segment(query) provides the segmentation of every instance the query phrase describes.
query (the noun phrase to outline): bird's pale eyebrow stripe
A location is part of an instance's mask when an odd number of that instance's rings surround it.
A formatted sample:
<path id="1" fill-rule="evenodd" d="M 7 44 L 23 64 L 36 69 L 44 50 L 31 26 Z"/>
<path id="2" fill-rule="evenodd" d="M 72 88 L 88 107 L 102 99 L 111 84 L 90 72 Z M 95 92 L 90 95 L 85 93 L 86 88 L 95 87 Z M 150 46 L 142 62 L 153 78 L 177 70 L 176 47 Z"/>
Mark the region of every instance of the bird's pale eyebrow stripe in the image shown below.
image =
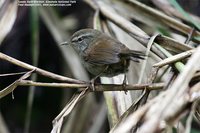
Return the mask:
<path id="1" fill-rule="evenodd" d="M 88 36 L 89 36 L 93 35 L 90 33 L 86 33 L 88 34 L 79 35 L 81 36 L 75 37 L 71 40 L 73 41 L 77 41 L 79 37 L 80 38 Z"/>
<path id="2" fill-rule="evenodd" d="M 82 37 L 91 36 L 93 34 L 90 33 L 86 33 L 88 34 L 84 34 L 77 37 L 79 38 Z"/>

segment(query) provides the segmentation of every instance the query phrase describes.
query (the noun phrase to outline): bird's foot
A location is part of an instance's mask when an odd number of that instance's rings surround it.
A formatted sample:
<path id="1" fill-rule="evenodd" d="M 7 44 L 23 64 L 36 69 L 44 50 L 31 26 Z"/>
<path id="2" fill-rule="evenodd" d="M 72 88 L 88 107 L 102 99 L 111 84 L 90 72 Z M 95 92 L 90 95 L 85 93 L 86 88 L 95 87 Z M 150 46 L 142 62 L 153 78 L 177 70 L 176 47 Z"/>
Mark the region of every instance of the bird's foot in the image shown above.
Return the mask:
<path id="1" fill-rule="evenodd" d="M 128 91 L 127 89 L 126 91 L 126 84 L 127 86 L 126 82 L 126 78 L 125 77 L 122 84 L 122 88 L 124 91 L 126 95 Z"/>
<path id="2" fill-rule="evenodd" d="M 94 78 L 90 80 L 90 87 L 92 91 L 95 91 L 95 82 L 96 78 Z"/>

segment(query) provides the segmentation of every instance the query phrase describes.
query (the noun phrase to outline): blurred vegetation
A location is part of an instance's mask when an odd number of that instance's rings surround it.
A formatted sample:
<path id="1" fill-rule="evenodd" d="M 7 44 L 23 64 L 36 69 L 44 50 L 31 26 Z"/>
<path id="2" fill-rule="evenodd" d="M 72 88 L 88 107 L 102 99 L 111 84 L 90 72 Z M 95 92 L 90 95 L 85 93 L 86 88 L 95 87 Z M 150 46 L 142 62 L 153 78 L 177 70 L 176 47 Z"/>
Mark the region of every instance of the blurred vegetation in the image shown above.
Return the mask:
<path id="1" fill-rule="evenodd" d="M 92 76 L 80 68 L 80 64 L 71 64 L 77 57 L 71 54 L 68 46 L 61 46 L 60 43 L 68 40 L 70 36 L 77 30 L 88 27 L 93 28 L 93 19 L 95 11 L 91 5 L 89 5 L 87 1 L 77 0 L 77 3 L 72 5 L 71 7 L 36 7 L 36 12 L 34 13 L 31 11 L 33 7 L 19 7 L 16 11 L 16 18 L 13 25 L 6 22 L 3 25 L 11 25 L 11 29 L 0 44 L 0 52 L 15 58 L 19 60 L 51 72 L 69 77 L 88 81 Z M 30 128 L 25 131 L 25 126 L 27 122 L 27 112 L 29 109 L 27 108 L 29 92 L 30 87 L 25 87 L 19 86 L 13 91 L 14 100 L 10 94 L 0 100 L 0 114 L 5 123 L 5 125 L 10 133 L 28 132 L 32 133 L 45 132 L 50 132 L 52 129 L 52 122 L 56 116 L 60 113 L 64 106 L 78 89 L 53 88 L 43 87 L 35 87 L 33 102 L 30 117 Z M 108 94 L 100 92 L 89 94 L 89 95 L 82 100 L 65 120 L 63 127 L 63 132 L 70 133 L 81 133 L 85 132 L 94 133 L 94 132 L 105 133 L 109 132 L 111 128 L 111 119 L 106 107 L 106 102 L 108 106 Z M 148 25 L 131 16 L 133 12 L 128 12 L 124 10 L 127 14 L 125 17 L 142 29 L 149 35 L 153 35 L 156 33 L 160 33 L 167 36 L 172 37 L 181 42 L 184 42 L 187 36 L 180 32 L 168 27 L 157 25 L 157 22 L 153 23 L 157 26 Z M 200 2 L 197 0 L 190 1 L 184 0 L 179 0 L 178 2 L 184 10 L 196 16 L 200 16 Z M 21 67 L 17 66 L 5 61 L 0 60 L 0 74 L 23 72 L 27 71 Z M 22 75 L 13 75 L 9 76 L 0 76 L 0 90 L 2 90 L 20 77 Z M 37 74 L 33 81 L 48 82 L 59 82 Z M 155 4 L 156 1 L 139 0 L 143 3 L 150 7 L 160 10 Z M 195 133 L 200 131 L 199 122 L 193 121 L 192 126 L 191 133 Z M 5 13 L 3 6 L 7 6 L 4 3 L 10 4 L 15 3 L 11 0 L 3 3 L 0 8 L 0 20 Z M 143 83 L 148 80 L 148 77 L 151 73 L 151 67 L 148 67 L 148 72 L 145 73 Z M 136 93 L 133 91 L 129 96 L 133 101 L 139 97 L 134 97 Z M 150 59 L 151 65 L 160 59 L 156 55 L 155 59 Z M 137 83 L 136 79 L 139 79 L 139 74 L 137 75 L 129 83 Z M 139 71 L 141 67 L 136 64 L 132 71 Z M 118 38 L 122 34 L 121 30 L 116 30 L 115 33 Z M 165 81 L 169 79 L 169 75 L 162 77 L 161 81 Z M 182 19 L 182 22 L 195 27 L 195 25 Z M 198 40 L 190 45 L 197 45 L 199 44 Z M 135 49 L 146 49 L 140 45 L 140 46 Z M 119 115 L 122 112 L 114 109 Z M 129 40 L 125 37 L 121 36 L 124 40 Z M 127 104 L 125 110 L 131 105 Z M 101 19 L 104 20 L 105 18 L 100 15 Z M 128 5 L 123 7 L 128 9 Z M 119 11 L 120 16 L 123 11 Z M 34 20 L 35 16 L 36 18 L 37 24 Z M 142 92 L 136 92 L 140 95 Z M 106 19 L 105 23 L 109 23 Z M 34 35 L 37 38 L 34 40 Z M 156 95 L 159 92 L 155 92 Z"/>

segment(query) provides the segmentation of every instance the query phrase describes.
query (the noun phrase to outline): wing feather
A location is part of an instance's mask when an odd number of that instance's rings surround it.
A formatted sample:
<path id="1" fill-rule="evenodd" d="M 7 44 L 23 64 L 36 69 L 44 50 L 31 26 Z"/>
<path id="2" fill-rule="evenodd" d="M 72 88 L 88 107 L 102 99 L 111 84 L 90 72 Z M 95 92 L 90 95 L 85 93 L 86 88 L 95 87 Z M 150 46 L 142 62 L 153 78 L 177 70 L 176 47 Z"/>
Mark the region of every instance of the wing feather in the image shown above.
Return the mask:
<path id="1" fill-rule="evenodd" d="M 98 65 L 111 64 L 118 63 L 120 60 L 119 54 L 120 52 L 120 48 L 118 43 L 117 45 L 118 41 L 117 43 L 113 38 L 112 40 L 110 39 L 105 38 L 105 39 L 98 41 L 92 46 L 88 49 L 87 49 L 86 53 L 87 53 L 84 57 L 84 59 L 86 62 Z"/>

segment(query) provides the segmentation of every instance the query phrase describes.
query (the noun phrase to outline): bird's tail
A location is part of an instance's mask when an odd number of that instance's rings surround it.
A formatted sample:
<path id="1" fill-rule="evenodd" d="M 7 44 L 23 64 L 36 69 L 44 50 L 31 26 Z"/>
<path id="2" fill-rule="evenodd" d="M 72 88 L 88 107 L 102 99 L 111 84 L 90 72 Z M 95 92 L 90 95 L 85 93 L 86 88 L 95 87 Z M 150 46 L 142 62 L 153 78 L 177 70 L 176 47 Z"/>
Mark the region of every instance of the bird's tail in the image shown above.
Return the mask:
<path id="1" fill-rule="evenodd" d="M 123 55 L 129 58 L 133 61 L 136 62 L 140 62 L 140 60 L 144 60 L 146 56 L 145 53 L 145 52 L 133 50 L 131 50 L 128 52 L 121 55 Z"/>

